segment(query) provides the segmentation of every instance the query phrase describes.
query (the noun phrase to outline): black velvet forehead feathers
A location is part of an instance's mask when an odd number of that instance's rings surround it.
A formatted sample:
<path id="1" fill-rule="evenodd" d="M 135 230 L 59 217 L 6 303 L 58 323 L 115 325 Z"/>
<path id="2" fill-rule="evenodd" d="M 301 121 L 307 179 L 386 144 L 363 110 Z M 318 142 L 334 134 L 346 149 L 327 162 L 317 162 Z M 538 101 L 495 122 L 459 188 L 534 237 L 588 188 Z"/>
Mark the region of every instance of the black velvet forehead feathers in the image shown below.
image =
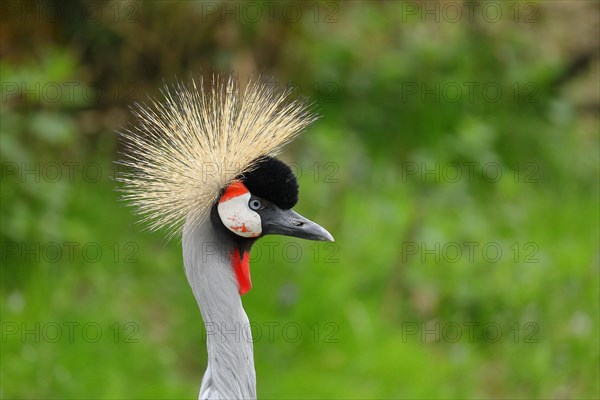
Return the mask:
<path id="1" fill-rule="evenodd" d="M 296 205 L 298 198 L 298 184 L 295 176 L 289 166 L 283 162 L 273 157 L 263 156 L 258 162 L 253 170 L 240 176 L 241 180 L 252 194 L 267 200 L 273 203 L 282 209 L 289 209 Z"/>

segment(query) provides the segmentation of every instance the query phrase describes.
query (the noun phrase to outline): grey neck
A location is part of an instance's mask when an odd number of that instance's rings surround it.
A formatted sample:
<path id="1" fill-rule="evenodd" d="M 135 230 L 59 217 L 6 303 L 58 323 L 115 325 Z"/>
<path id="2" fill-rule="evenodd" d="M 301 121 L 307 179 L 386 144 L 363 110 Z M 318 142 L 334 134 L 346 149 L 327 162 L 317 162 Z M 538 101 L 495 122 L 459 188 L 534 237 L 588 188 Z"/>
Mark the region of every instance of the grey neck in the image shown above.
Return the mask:
<path id="1" fill-rule="evenodd" d="M 183 255 L 186 275 L 200 309 L 207 333 L 208 366 L 202 381 L 199 397 L 203 399 L 222 398 L 251 399 L 256 398 L 256 383 L 251 332 L 248 318 L 243 308 L 231 262 L 231 252 L 234 248 L 234 243 L 215 230 L 209 219 L 205 223 L 194 226 L 186 224 L 183 231 Z"/>

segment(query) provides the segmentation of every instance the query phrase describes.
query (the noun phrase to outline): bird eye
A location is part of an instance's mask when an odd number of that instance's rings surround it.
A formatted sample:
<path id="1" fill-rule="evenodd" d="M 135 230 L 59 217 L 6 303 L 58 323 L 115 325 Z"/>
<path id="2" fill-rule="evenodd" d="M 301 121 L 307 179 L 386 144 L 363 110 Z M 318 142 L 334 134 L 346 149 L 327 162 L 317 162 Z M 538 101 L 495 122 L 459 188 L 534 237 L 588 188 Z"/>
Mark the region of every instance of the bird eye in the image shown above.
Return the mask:
<path id="1" fill-rule="evenodd" d="M 253 210 L 258 211 L 256 210 L 260 210 L 264 208 L 264 205 L 262 201 L 258 199 L 251 199 L 249 203 L 249 207 Z"/>

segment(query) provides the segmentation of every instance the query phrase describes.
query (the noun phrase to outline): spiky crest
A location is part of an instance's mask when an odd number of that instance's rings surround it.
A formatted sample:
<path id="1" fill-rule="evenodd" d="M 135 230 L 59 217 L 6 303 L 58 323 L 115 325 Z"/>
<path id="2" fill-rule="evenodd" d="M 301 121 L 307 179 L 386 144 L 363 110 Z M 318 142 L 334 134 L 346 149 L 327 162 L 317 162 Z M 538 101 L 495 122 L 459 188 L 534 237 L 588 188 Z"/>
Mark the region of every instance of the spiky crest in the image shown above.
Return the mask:
<path id="1" fill-rule="evenodd" d="M 162 91 L 165 101 L 152 100 L 149 105 L 136 105 L 134 112 L 140 124 L 121 133 L 125 141 L 125 159 L 119 162 L 129 170 L 119 174 L 117 180 L 122 182 L 123 199 L 128 200 L 151 231 L 166 227 L 169 238 L 177 234 L 186 219 L 195 224 L 204 221 L 222 189 L 238 176 L 251 170 L 261 156 L 275 156 L 287 142 L 292 140 L 317 118 L 305 101 L 290 99 L 291 88 L 282 90 L 259 78 L 252 78 L 243 88 L 234 76 L 224 78 L 213 76 L 207 91 L 201 78 L 199 87 L 194 79 L 188 86 L 179 83 L 173 88 L 166 87 Z"/>

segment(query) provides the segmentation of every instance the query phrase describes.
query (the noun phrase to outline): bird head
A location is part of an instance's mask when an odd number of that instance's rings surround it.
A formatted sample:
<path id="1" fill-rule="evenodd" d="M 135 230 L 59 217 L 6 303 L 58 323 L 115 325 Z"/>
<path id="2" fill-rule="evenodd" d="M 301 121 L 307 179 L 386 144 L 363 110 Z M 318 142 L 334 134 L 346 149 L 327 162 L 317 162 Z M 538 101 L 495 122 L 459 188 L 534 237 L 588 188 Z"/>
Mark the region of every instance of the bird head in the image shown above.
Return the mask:
<path id="1" fill-rule="evenodd" d="M 240 176 L 230 184 L 226 188 L 215 206 L 221 224 L 234 235 L 251 240 L 270 234 L 276 234 L 320 241 L 334 241 L 332 235 L 322 227 L 299 214 L 292 209 L 298 201 L 298 183 L 290 167 L 282 161 L 272 157 L 262 157 L 255 165 L 254 169 Z"/>
<path id="2" fill-rule="evenodd" d="M 125 158 L 118 163 L 126 168 L 117 177 L 122 184 L 123 199 L 136 207 L 136 211 L 151 230 L 166 229 L 168 239 L 182 232 L 193 232 L 210 220 L 218 237 L 213 238 L 216 245 L 222 245 L 220 253 L 230 259 L 238 280 L 240 295 L 250 289 L 249 252 L 254 241 L 265 235 L 278 234 L 313 240 L 333 241 L 333 237 L 323 228 L 292 210 L 298 199 L 298 184 L 290 166 L 272 157 L 316 119 L 310 105 L 303 100 L 292 98 L 292 87 L 283 90 L 260 78 L 252 78 L 243 85 L 233 76 L 223 77 L 213 76 L 212 81 L 201 80 L 199 85 L 194 79 L 189 85 L 179 84 L 163 90 L 164 99 L 151 99 L 150 104 L 140 104 L 133 109 L 140 123 L 120 133 L 124 137 Z"/>
<path id="3" fill-rule="evenodd" d="M 276 234 L 320 241 L 334 241 L 332 235 L 322 227 L 292 210 L 298 200 L 298 183 L 290 167 L 276 158 L 264 156 L 254 164 L 253 169 L 239 176 L 224 189 L 218 200 L 213 206 L 211 214 L 212 223 L 227 236 L 234 249 L 228 254 L 237 280 L 240 296 L 251 290 L 252 286 L 250 276 L 249 253 L 254 242 L 265 235 Z"/>

